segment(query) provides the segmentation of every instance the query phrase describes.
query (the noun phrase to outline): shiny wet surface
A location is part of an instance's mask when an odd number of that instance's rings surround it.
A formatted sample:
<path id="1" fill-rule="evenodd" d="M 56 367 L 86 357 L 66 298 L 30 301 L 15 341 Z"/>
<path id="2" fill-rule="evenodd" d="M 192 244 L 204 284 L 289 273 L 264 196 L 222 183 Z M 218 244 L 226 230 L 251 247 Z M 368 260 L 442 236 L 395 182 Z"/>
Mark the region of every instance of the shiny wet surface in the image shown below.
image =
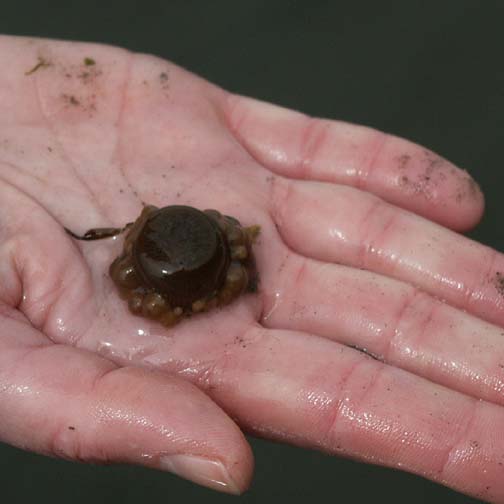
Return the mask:
<path id="1" fill-rule="evenodd" d="M 190 8 L 166 6 L 167 11 L 148 12 L 138 21 L 139 38 L 132 38 L 129 20 L 137 6 L 127 1 L 109 10 L 115 22 L 112 26 L 101 11 L 88 4 L 82 11 L 61 10 L 32 2 L 33 17 L 15 6 L 17 13 L 3 13 L 2 32 L 105 41 L 168 57 L 228 88 L 299 108 L 311 113 L 365 123 L 406 136 L 439 150 L 458 163 L 469 167 L 488 193 L 489 213 L 502 216 L 503 209 L 494 167 L 499 166 L 501 155 L 497 133 L 504 114 L 501 91 L 502 73 L 497 68 L 503 41 L 499 23 L 502 18 L 501 9 L 476 10 L 472 2 L 429 2 L 420 8 L 393 2 L 385 7 L 368 1 L 368 8 L 337 5 L 312 9 L 309 13 L 301 5 L 290 2 L 247 2 L 237 16 L 235 1 L 219 5 L 196 17 Z M 254 487 L 243 502 L 271 499 L 288 502 L 323 501 L 329 493 L 351 502 L 452 502 L 469 503 L 475 501 L 408 474 L 352 463 L 289 447 L 259 441 L 253 443 L 258 463 Z M 6 502 L 29 501 L 33 491 L 38 501 L 65 502 L 136 502 L 140 499 L 180 498 L 220 502 L 226 498 L 167 475 L 137 468 L 97 468 L 44 459 L 2 446 L 0 458 L 4 471 L 3 495 Z M 488 218 L 474 236 L 502 250 L 504 240 L 495 219 Z M 468 37 L 479 25 L 485 33 Z M 198 33 L 200 37 L 188 37 L 186 33 Z M 43 27 L 36 9 L 45 19 Z M 78 484 L 79 496 L 73 494 Z"/>

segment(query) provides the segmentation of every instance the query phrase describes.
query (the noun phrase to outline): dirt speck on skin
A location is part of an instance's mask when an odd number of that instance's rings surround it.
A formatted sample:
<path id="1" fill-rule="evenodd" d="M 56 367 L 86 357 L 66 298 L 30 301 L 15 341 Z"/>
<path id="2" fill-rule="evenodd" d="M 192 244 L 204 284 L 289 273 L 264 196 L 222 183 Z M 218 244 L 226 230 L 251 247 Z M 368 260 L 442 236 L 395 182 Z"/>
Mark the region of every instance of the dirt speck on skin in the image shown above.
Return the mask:
<path id="1" fill-rule="evenodd" d="M 77 74 L 77 78 L 84 84 L 89 84 L 95 80 L 96 78 L 102 74 L 102 71 L 95 68 L 91 69 L 93 70 L 86 70 L 81 72 Z"/>
<path id="2" fill-rule="evenodd" d="M 407 154 L 404 154 L 397 157 L 398 162 L 398 166 L 399 170 L 404 170 L 411 159 L 411 156 Z"/>
<path id="3" fill-rule="evenodd" d="M 457 203 L 462 203 L 466 198 L 475 199 L 479 198 L 481 194 L 481 190 L 479 186 L 475 180 L 465 171 L 464 171 L 460 178 L 460 181 L 456 190 L 455 197 Z"/>
<path id="4" fill-rule="evenodd" d="M 94 63 L 86 63 L 85 59 L 84 66 L 80 66 L 71 69 L 67 72 L 71 77 L 74 76 L 78 79 L 84 84 L 90 84 L 94 82 L 98 77 L 102 75 L 103 71 L 99 68 L 94 60 L 90 60 Z"/>
<path id="5" fill-rule="evenodd" d="M 20 156 L 25 154 L 25 150 L 22 143 L 18 142 L 14 139 L 5 138 L 0 140 L 0 148 L 1 148 L 16 154 L 16 155 Z"/>
<path id="6" fill-rule="evenodd" d="M 33 74 L 39 70 L 42 69 L 52 66 L 52 63 L 44 58 L 40 56 L 39 55 L 37 63 L 29 70 L 25 72 L 25 75 L 28 76 Z"/>
<path id="7" fill-rule="evenodd" d="M 495 274 L 494 280 L 493 282 L 497 290 L 501 296 L 504 296 L 504 273 L 499 271 Z"/>
<path id="8" fill-rule="evenodd" d="M 468 174 L 466 180 L 469 187 L 469 191 L 472 196 L 475 197 L 480 195 L 482 191 L 478 183 Z"/>
<path id="9" fill-rule="evenodd" d="M 80 105 L 80 101 L 73 95 L 71 95 L 63 93 L 61 96 L 63 100 L 67 105 L 78 106 Z"/>
<path id="10" fill-rule="evenodd" d="M 97 110 L 96 105 L 96 94 L 86 95 L 77 97 L 76 95 L 67 93 L 62 93 L 61 98 L 67 108 L 80 108 L 85 112 L 89 113 L 89 117 L 92 117 L 93 113 Z"/>
<path id="11" fill-rule="evenodd" d="M 169 74 L 167 70 L 161 72 L 158 76 L 158 80 L 162 90 L 166 92 L 169 90 Z"/>
<path id="12" fill-rule="evenodd" d="M 432 170 L 430 171 L 437 169 L 442 166 L 446 164 L 446 160 L 440 156 L 428 150 L 424 150 L 425 161 L 428 165 L 427 169 Z"/>
<path id="13" fill-rule="evenodd" d="M 445 167 L 447 163 L 445 159 L 428 150 L 423 150 L 423 157 L 419 158 L 420 169 L 417 173 L 415 167 L 419 166 L 416 162 L 414 165 L 411 164 L 412 158 L 409 154 L 404 154 L 397 157 L 399 174 L 398 179 L 398 185 L 404 188 L 407 192 L 422 196 L 428 200 L 432 199 L 435 195 L 437 186 L 447 178 Z"/>
<path id="14" fill-rule="evenodd" d="M 431 199 L 433 196 L 434 180 L 433 181 L 435 167 L 439 164 L 436 160 L 432 159 L 432 154 L 428 151 L 424 151 L 427 153 L 422 161 L 423 166 L 421 172 L 414 174 L 410 173 L 406 174 L 411 165 L 411 156 L 408 154 L 404 154 L 397 157 L 399 174 L 398 181 L 399 186 L 405 188 L 405 190 L 414 194 L 418 194 L 423 196 L 427 199 Z"/>
<path id="15" fill-rule="evenodd" d="M 84 58 L 79 64 L 66 64 L 58 65 L 58 67 L 64 77 L 69 80 L 78 79 L 83 84 L 93 84 L 99 76 L 103 73 L 100 67 L 94 59 L 90 58 Z"/>
<path id="16" fill-rule="evenodd" d="M 289 256 L 285 255 L 278 267 L 277 272 L 280 273 L 283 271 L 286 265 L 288 257 Z"/>
<path id="17" fill-rule="evenodd" d="M 241 346 L 243 348 L 247 348 L 247 343 L 245 339 L 241 336 L 236 336 L 234 340 L 234 344 L 237 345 Z"/>
<path id="18" fill-rule="evenodd" d="M 62 93 L 60 96 L 66 108 L 77 108 L 88 114 L 90 119 L 97 110 L 98 97 L 102 96 L 102 88 L 103 84 L 99 78 L 103 73 L 96 60 L 90 57 L 85 57 L 74 64 L 65 62 L 51 62 L 61 77 L 67 81 L 68 85 L 66 92 Z"/>

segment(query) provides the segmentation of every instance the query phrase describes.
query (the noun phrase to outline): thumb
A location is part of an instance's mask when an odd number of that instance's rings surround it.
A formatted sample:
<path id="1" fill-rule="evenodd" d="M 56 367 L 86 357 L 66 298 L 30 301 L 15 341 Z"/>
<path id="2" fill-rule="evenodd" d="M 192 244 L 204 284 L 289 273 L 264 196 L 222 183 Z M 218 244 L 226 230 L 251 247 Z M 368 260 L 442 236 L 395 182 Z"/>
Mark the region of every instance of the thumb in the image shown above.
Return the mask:
<path id="1" fill-rule="evenodd" d="M 25 449 L 74 460 L 100 462 L 123 462 L 143 465 L 171 472 L 202 485 L 225 492 L 238 494 L 244 491 L 249 484 L 253 468 L 253 460 L 250 448 L 238 427 L 209 397 L 188 382 L 157 372 L 131 368 L 119 368 L 108 361 L 89 352 L 61 345 L 48 344 L 40 333 L 20 320 L 1 316 L 0 329 L 17 337 L 0 337 L 0 440 Z"/>

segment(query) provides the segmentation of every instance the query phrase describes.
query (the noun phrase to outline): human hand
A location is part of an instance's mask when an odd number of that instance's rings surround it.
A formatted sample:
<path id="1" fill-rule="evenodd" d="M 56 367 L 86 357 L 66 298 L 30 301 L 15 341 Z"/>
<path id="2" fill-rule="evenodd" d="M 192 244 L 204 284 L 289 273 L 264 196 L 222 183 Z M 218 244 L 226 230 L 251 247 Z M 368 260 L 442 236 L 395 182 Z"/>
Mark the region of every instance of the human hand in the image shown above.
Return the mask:
<path id="1" fill-rule="evenodd" d="M 252 472 L 252 454 L 239 428 L 262 436 L 411 471 L 485 500 L 504 501 L 501 479 L 504 445 L 499 427 L 504 419 L 504 348 L 502 337 L 503 258 L 499 254 L 404 210 L 410 210 L 459 231 L 477 223 L 484 205 L 478 188 L 466 173 L 425 149 L 367 128 L 320 120 L 227 93 L 167 62 L 103 46 L 3 37 L 0 41 L 0 104 L 2 125 L 0 141 L 0 439 L 26 449 L 81 460 L 131 462 L 169 470 L 200 483 L 234 493 L 246 489 Z M 130 315 L 107 275 L 108 265 L 121 249 L 121 239 L 78 244 L 64 232 L 63 226 L 81 233 L 92 227 L 125 225 L 139 214 L 144 203 L 162 206 L 177 203 L 218 210 L 236 216 L 244 225 L 261 224 L 262 233 L 255 249 L 261 280 L 259 295 L 245 295 L 227 308 L 193 318 L 170 329 Z M 378 361 L 348 346 L 366 348 Z"/>

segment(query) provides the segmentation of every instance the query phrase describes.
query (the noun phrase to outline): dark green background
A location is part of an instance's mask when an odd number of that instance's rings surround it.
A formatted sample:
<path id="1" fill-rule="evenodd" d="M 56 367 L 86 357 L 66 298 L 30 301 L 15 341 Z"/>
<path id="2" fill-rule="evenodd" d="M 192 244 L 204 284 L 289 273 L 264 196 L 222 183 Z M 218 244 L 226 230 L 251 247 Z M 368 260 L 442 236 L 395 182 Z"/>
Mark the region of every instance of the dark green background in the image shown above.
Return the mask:
<path id="1" fill-rule="evenodd" d="M 504 243 L 498 220 L 503 212 L 501 150 L 504 128 L 504 2 L 483 0 L 417 1 L 308 1 L 280 0 L 172 1 L 156 2 L 125 0 L 121 2 L 23 1 L 0 3 L 0 33 L 103 42 L 165 57 L 235 92 L 276 102 L 311 114 L 362 123 L 409 138 L 427 146 L 469 170 L 480 183 L 487 197 L 487 216 L 472 236 L 502 251 Z M 478 502 L 412 475 L 332 458 L 304 450 L 251 439 L 257 464 L 253 487 L 239 502 L 308 502 L 467 503 Z M 95 467 L 50 460 L 0 445 L 1 490 L 0 503 L 73 503 L 224 502 L 236 499 L 203 489 L 167 474 L 131 467 Z"/>

